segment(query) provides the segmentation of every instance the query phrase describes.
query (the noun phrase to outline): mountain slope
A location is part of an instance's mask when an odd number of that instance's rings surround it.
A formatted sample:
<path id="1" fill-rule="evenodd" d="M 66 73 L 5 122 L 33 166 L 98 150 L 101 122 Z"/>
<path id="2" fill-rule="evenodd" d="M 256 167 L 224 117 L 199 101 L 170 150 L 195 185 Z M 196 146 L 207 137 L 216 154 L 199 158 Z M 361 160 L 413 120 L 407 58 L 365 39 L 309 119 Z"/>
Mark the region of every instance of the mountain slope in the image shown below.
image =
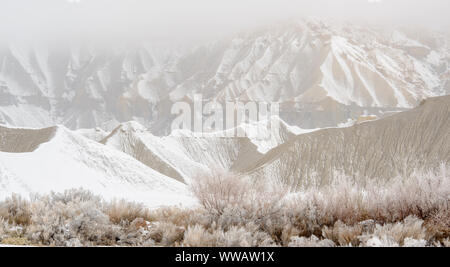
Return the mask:
<path id="1" fill-rule="evenodd" d="M 184 151 L 176 144 L 168 138 L 155 136 L 143 126 L 136 122 L 127 122 L 120 125 L 101 141 L 101 143 L 127 153 L 139 161 L 153 169 L 167 176 L 183 182 L 195 175 L 195 173 L 206 169 L 206 166 L 200 164 L 185 155 Z"/>
<path id="2" fill-rule="evenodd" d="M 291 184 L 299 187 L 314 184 L 326 184 L 330 182 L 335 172 L 341 172 L 354 178 L 363 180 L 369 178 L 388 179 L 398 175 L 406 175 L 418 168 L 436 168 L 442 163 L 450 164 L 450 96 L 429 99 L 413 110 L 404 112 L 371 122 L 365 122 L 351 127 L 327 129 L 301 135 L 273 149 L 255 163 L 241 168 L 240 172 L 249 173 L 256 177 L 265 176 Z"/>
<path id="3" fill-rule="evenodd" d="M 264 121 L 242 124 L 239 127 L 223 131 L 207 133 L 197 133 L 185 130 L 178 130 L 167 136 L 161 137 L 155 136 L 145 127 L 137 122 L 130 122 L 122 123 L 100 142 L 128 154 L 153 169 L 165 175 L 186 183 L 201 172 L 214 169 L 233 170 L 243 164 L 247 164 L 251 161 L 259 158 L 271 149 L 289 140 L 299 134 L 309 131 L 288 125 L 277 117 L 272 117 L 270 123 Z M 96 135 L 87 133 L 98 131 L 83 130 L 86 134 L 91 136 L 95 139 Z M 235 137 L 238 131 L 243 133 L 244 137 Z"/>
<path id="4" fill-rule="evenodd" d="M 178 101 L 192 101 L 194 93 L 202 93 L 205 99 L 232 100 L 278 101 L 281 106 L 281 118 L 290 124 L 305 128 L 334 127 L 366 112 L 380 116 L 387 111 L 402 110 L 416 106 L 422 99 L 450 93 L 450 55 L 448 38 L 438 33 L 400 29 L 390 30 L 314 19 L 307 19 L 264 28 L 194 47 L 172 48 L 166 45 L 164 50 L 158 45 L 139 45 L 132 48 L 95 48 L 87 46 L 54 47 L 45 45 L 31 47 L 15 43 L 0 45 L 0 123 L 17 126 L 40 127 L 63 124 L 72 129 L 89 128 L 132 120 L 136 120 L 150 128 L 154 134 L 168 134 L 171 120 L 170 108 L 172 103 Z"/>
<path id="5" fill-rule="evenodd" d="M 12 136 L 11 131 L 16 136 L 27 136 L 26 140 L 33 140 L 32 145 L 16 146 L 16 139 L 9 137 L 2 139 L 3 144 L 12 141 L 9 145 L 2 145 L 0 155 L 0 195 L 7 196 L 12 192 L 21 194 L 49 192 L 81 187 L 87 189 L 108 199 L 115 198 L 123 198 L 143 202 L 151 206 L 165 205 L 182 203 L 186 204 L 193 203 L 185 185 L 150 168 L 137 161 L 133 158 L 121 152 L 90 140 L 61 126 L 42 130 L 10 129 L 1 128 L 1 136 Z"/>

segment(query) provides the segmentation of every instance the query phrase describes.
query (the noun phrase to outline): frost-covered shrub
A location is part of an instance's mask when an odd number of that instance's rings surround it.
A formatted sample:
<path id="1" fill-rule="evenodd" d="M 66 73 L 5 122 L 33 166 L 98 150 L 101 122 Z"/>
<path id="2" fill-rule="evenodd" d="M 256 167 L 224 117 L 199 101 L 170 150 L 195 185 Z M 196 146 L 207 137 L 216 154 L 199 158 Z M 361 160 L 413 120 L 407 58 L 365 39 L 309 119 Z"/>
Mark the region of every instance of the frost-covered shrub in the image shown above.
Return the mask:
<path id="1" fill-rule="evenodd" d="M 30 203 L 26 200 L 20 196 L 12 193 L 12 196 L 7 198 L 3 201 L 0 202 L 0 218 L 7 220 L 10 224 L 27 225 L 30 223 L 31 218 Z"/>
<path id="2" fill-rule="evenodd" d="M 335 246 L 334 242 L 328 239 L 325 239 L 321 240 L 313 234 L 312 236 L 308 238 L 304 237 L 298 237 L 296 236 L 291 238 L 290 243 L 287 245 L 290 247 L 333 247 Z"/>
<path id="3" fill-rule="evenodd" d="M 367 233 L 360 236 L 360 239 L 364 246 L 405 246 L 405 241 L 407 238 L 411 246 L 411 240 L 425 240 L 427 237 L 426 229 L 423 225 L 423 220 L 417 218 L 412 216 L 408 216 L 404 221 L 392 224 L 376 225 L 373 233 Z"/>
<path id="4" fill-rule="evenodd" d="M 149 221 L 150 214 L 149 216 L 149 210 L 142 204 L 133 202 L 129 202 L 124 200 L 113 200 L 110 202 L 106 202 L 103 206 L 103 210 L 109 217 L 111 221 L 115 223 L 119 223 L 123 221 L 130 223 L 136 219 L 141 218 Z"/>
<path id="5" fill-rule="evenodd" d="M 331 240 L 335 243 L 341 246 L 358 246 L 360 242 L 359 241 L 358 237 L 362 234 L 363 230 L 363 226 L 358 224 L 359 225 L 350 226 L 346 225 L 340 221 L 337 221 L 333 227 L 329 227 L 325 226 L 322 230 L 322 236 L 327 239 Z"/>
<path id="6" fill-rule="evenodd" d="M 227 230 L 219 229 L 212 229 L 206 230 L 202 225 L 196 225 L 194 226 L 190 226 L 186 231 L 184 235 L 183 246 L 194 247 L 264 247 L 275 246 L 274 242 L 268 234 L 264 232 L 258 231 L 254 225 L 250 225 L 245 228 L 234 226 Z"/>
<path id="7" fill-rule="evenodd" d="M 32 242 L 47 245 L 62 246 L 93 245 L 110 245 L 114 244 L 120 235 L 120 228 L 112 224 L 109 220 L 108 216 L 103 213 L 99 206 L 100 202 L 92 195 L 71 191 L 60 194 L 51 194 L 50 196 L 37 198 L 32 208 L 32 223 L 28 229 L 28 237 Z"/>
<path id="8" fill-rule="evenodd" d="M 30 245 L 30 243 L 26 238 L 20 237 L 8 237 L 1 240 L 1 243 L 7 245 L 22 246 L 26 246 Z"/>
<path id="9" fill-rule="evenodd" d="M 286 188 L 279 184 L 272 183 L 265 179 L 257 180 L 253 180 L 248 177 L 243 177 L 232 173 L 219 171 L 214 171 L 211 173 L 198 176 L 191 184 L 191 189 L 201 204 L 211 215 L 222 218 L 224 224 L 231 225 L 241 223 L 245 223 L 246 221 L 259 222 L 275 216 L 280 212 L 282 200 L 287 192 Z"/>
<path id="10" fill-rule="evenodd" d="M 79 203 L 91 201 L 91 202 L 100 203 L 102 200 L 102 198 L 93 194 L 93 193 L 87 190 L 80 188 L 78 189 L 73 189 L 65 190 L 64 192 L 60 193 L 51 192 L 49 196 L 50 200 L 55 203 L 60 202 L 64 204 L 67 204 L 71 202 L 79 202 Z M 35 198 L 39 198 L 39 196 L 35 196 Z"/>
<path id="11" fill-rule="evenodd" d="M 12 225 L 7 221 L 4 219 L 0 219 L 0 243 L 2 243 L 2 239 L 3 240 L 7 238 L 20 236 L 23 232 L 23 228 Z"/>
<path id="12" fill-rule="evenodd" d="M 378 237 L 380 236 L 373 236 L 364 241 L 363 246 L 370 247 L 397 247 L 400 245 L 392 239 L 394 238 L 385 235 L 385 236 Z"/>
<path id="13" fill-rule="evenodd" d="M 70 230 L 66 222 L 66 206 L 62 203 L 58 203 L 53 205 L 48 201 L 42 200 L 33 204 L 32 213 L 32 223 L 28 230 L 28 237 L 32 242 L 37 244 L 61 246 L 67 245 L 71 241 L 69 240 L 76 237 L 70 235 Z"/>
<path id="14" fill-rule="evenodd" d="M 233 226 L 227 231 L 215 231 L 216 240 L 216 246 L 223 247 L 260 247 L 274 246 L 274 242 L 268 234 L 264 232 L 258 231 L 256 226 L 252 226 L 242 227 Z"/>
<path id="15" fill-rule="evenodd" d="M 199 224 L 204 225 L 208 225 L 212 222 L 209 217 L 203 209 L 185 209 L 175 206 L 169 207 L 164 207 L 149 211 L 149 221 L 159 222 L 162 221 L 170 222 L 176 225 L 184 227 L 186 230 L 189 226 Z"/>
<path id="16" fill-rule="evenodd" d="M 423 240 L 417 240 L 409 237 L 404 239 L 404 247 L 426 247 L 427 245 L 427 241 L 422 239 Z"/>
<path id="17" fill-rule="evenodd" d="M 7 232 L 10 227 L 8 223 L 4 219 L 0 218 L 0 243 L 2 239 L 2 238 L 6 237 Z"/>
<path id="18" fill-rule="evenodd" d="M 386 182 L 370 179 L 363 184 L 343 175 L 337 175 L 330 186 L 312 187 L 298 193 L 289 193 L 284 187 L 266 182 L 263 177 L 257 181 L 227 173 L 219 173 L 207 176 L 202 176 L 193 183 L 192 188 L 202 205 L 193 209 L 184 209 L 180 207 L 168 207 L 150 210 L 140 204 L 118 200 L 108 202 L 82 189 L 71 190 L 61 193 L 53 193 L 43 196 L 34 196 L 28 201 L 14 195 L 0 203 L 0 242 L 37 245 L 74 246 L 118 245 L 123 246 L 450 246 L 450 180 L 448 167 L 443 167 L 440 172 L 414 172 L 410 177 L 398 177 Z"/>
<path id="19" fill-rule="evenodd" d="M 442 216 L 450 211 L 450 176 L 447 167 L 443 166 L 440 171 L 435 172 L 415 171 L 408 177 L 396 177 L 387 182 L 375 180 L 369 180 L 364 183 L 358 183 L 353 178 L 341 175 L 337 175 L 330 185 L 322 187 L 313 187 L 298 193 L 290 199 L 288 206 L 298 218 L 317 222 L 322 225 L 333 225 L 337 220 L 351 225 L 363 221 L 372 220 L 384 223 L 391 223 L 401 221 L 412 215 L 422 219 L 429 219 L 438 213 Z"/>
<path id="20" fill-rule="evenodd" d="M 174 246 L 179 245 L 183 239 L 184 233 L 185 233 L 185 229 L 170 222 L 158 222 L 150 225 L 149 228 L 149 235 L 152 240 L 157 244 L 164 246 Z"/>
<path id="21" fill-rule="evenodd" d="M 268 234 L 279 245 L 289 245 L 292 241 L 292 237 L 304 237 L 309 238 L 313 235 L 320 240 L 331 240 L 335 244 L 341 246 L 404 246 L 407 239 L 409 245 L 437 241 L 440 245 L 448 236 L 449 227 L 450 181 L 448 166 L 444 166 L 437 172 L 414 171 L 409 177 L 398 177 L 387 181 L 371 180 L 363 181 L 338 174 L 329 186 L 313 187 L 299 193 L 286 195 L 286 191 L 275 187 L 268 190 L 263 186 L 271 183 L 259 181 L 251 181 L 247 178 L 228 173 L 214 173 L 209 176 L 202 176 L 193 183 L 192 189 L 206 211 L 203 217 L 209 223 L 200 223 L 205 229 L 202 233 L 201 228 L 188 228 L 187 234 L 188 240 L 196 240 L 194 233 L 208 240 L 216 245 L 218 239 L 210 236 L 218 230 L 223 231 L 222 235 L 234 227 L 244 227 L 250 222 L 258 225 L 259 230 Z"/>
<path id="22" fill-rule="evenodd" d="M 118 239 L 121 234 L 121 230 L 119 226 L 113 225 L 110 221 L 108 216 L 104 213 L 90 201 L 88 202 L 74 203 L 68 207 L 71 212 L 73 212 L 71 217 L 68 223 L 71 234 L 77 237 L 82 242 L 85 244 L 96 245 L 113 245 Z"/>
<path id="23" fill-rule="evenodd" d="M 426 220 L 425 225 L 429 238 L 434 240 L 438 242 L 442 242 L 446 239 L 450 238 L 450 208 L 441 208 L 434 213 Z"/>
<path id="24" fill-rule="evenodd" d="M 442 242 L 445 247 L 450 247 L 450 238 L 447 238 L 442 241 L 444 242 Z"/>
<path id="25" fill-rule="evenodd" d="M 193 226 L 189 226 L 185 233 L 184 234 L 183 242 L 183 246 L 192 247 L 211 247 L 215 246 L 215 241 L 216 241 L 214 237 L 211 233 L 207 232 L 205 228 L 203 226 L 199 225 L 195 225 Z"/>

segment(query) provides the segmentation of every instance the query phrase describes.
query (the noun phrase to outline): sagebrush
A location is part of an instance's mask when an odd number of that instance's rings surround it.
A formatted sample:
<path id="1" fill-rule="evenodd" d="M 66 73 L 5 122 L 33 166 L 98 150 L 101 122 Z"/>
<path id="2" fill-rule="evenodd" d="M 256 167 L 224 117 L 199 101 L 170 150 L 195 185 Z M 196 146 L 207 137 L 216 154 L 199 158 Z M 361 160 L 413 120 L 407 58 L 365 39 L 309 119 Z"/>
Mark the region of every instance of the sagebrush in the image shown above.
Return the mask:
<path id="1" fill-rule="evenodd" d="M 219 171 L 201 175 L 191 183 L 192 191 L 198 200 L 199 206 L 194 208 L 166 207 L 150 209 L 141 204 L 119 200 L 107 201 L 83 189 L 77 189 L 41 196 L 35 195 L 27 199 L 14 194 L 0 202 L 0 243 L 15 245 L 74 246 L 245 246 L 328 246 L 450 246 L 450 185 L 449 166 L 442 165 L 441 169 L 436 171 L 416 171 L 408 177 L 397 177 L 385 182 L 370 179 L 363 184 L 355 182 L 352 178 L 337 174 L 330 186 L 309 188 L 300 192 L 292 192 L 287 187 L 267 179 L 253 180 L 247 177 Z"/>

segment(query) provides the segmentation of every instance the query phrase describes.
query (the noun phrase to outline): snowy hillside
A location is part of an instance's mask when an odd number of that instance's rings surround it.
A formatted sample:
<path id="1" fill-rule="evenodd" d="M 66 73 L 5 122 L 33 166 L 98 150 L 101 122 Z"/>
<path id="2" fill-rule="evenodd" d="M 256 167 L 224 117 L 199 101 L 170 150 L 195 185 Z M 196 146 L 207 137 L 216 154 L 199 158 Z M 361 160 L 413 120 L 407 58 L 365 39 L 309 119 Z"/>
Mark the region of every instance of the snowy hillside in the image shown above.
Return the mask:
<path id="1" fill-rule="evenodd" d="M 404 173 L 408 174 L 416 168 L 434 168 L 449 161 L 449 96 L 428 99 L 415 109 L 376 120 L 369 116 L 359 118 L 340 127 L 310 131 L 291 126 L 276 118 L 272 118 L 270 123 L 280 124 L 279 131 L 272 131 L 267 139 L 259 139 L 251 136 L 259 124 L 243 124 L 235 129 L 204 134 L 182 130 L 163 137 L 154 136 L 147 128 L 136 122 L 123 123 L 109 133 L 99 129 L 72 131 L 62 126 L 40 129 L 29 129 L 0 127 L 0 194 L 6 196 L 13 192 L 25 195 L 32 192 L 42 193 L 82 187 L 106 198 L 122 198 L 144 202 L 150 206 L 178 204 L 189 205 L 194 203 L 187 188 L 194 177 L 207 171 L 221 169 L 257 177 L 266 177 L 295 186 L 307 186 L 313 184 L 326 184 L 337 171 L 353 177 L 361 181 L 368 178 L 389 179 Z M 222 137 L 229 131 L 240 131 L 246 132 L 247 137 Z"/>
<path id="2" fill-rule="evenodd" d="M 66 189 L 77 188 L 84 188 L 101 195 L 107 199 L 120 198 L 142 202 L 150 206 L 169 205 L 176 205 L 181 203 L 188 205 L 193 202 L 185 185 L 154 170 L 149 168 L 133 158 L 121 152 L 88 139 L 61 126 L 40 130 L 14 129 L 1 128 L 2 144 L 11 144 L 2 146 L 0 151 L 8 151 L 7 148 L 13 148 L 17 136 L 27 136 L 23 141 L 34 140 L 35 145 L 27 151 L 23 149 L 17 150 L 11 149 L 7 152 L 0 152 L 0 196 L 9 196 L 12 192 L 24 195 L 31 193 L 47 193 L 51 191 L 61 192 Z M 44 141 L 38 145 L 39 140 Z M 9 135 L 4 133 L 9 131 Z"/>
<path id="3" fill-rule="evenodd" d="M 237 170 L 243 168 L 260 159 L 270 150 L 290 140 L 299 134 L 310 132 L 288 125 L 277 117 L 272 117 L 270 123 L 264 121 L 241 125 L 237 128 L 224 131 L 201 134 L 183 130 L 174 132 L 170 135 L 161 137 L 153 135 L 146 127 L 134 121 L 123 123 L 110 132 L 97 128 L 72 131 L 62 126 L 38 129 L 4 127 L 0 125 L 0 194 L 5 197 L 13 193 L 27 196 L 31 193 L 46 193 L 52 191 L 61 192 L 66 189 L 77 188 L 87 189 L 107 199 L 122 198 L 143 202 L 150 206 L 183 204 L 190 205 L 194 203 L 187 188 L 194 177 L 212 170 Z M 223 137 L 233 131 L 242 131 L 246 137 Z M 266 138 L 256 135 L 258 129 L 265 129 Z M 268 128 L 271 123 L 280 127 Z"/>
<path id="4" fill-rule="evenodd" d="M 100 142 L 101 143 L 127 153 L 151 168 L 165 175 L 186 183 L 190 183 L 191 179 L 204 171 L 217 169 L 232 170 L 243 163 L 247 163 L 260 157 L 271 149 L 286 142 L 296 135 L 312 131 L 290 126 L 283 121 L 276 117 L 271 117 L 271 123 L 279 125 L 279 128 L 270 128 L 266 121 L 248 124 L 242 124 L 236 128 L 218 132 L 204 133 L 197 133 L 186 130 L 177 130 L 167 136 L 159 137 L 152 134 L 150 130 L 135 121 L 122 123 Z M 235 137 L 238 130 L 245 133 L 245 137 Z M 91 134 L 94 139 L 97 135 Z M 91 130 L 98 133 L 99 130 Z M 262 134 L 257 131 L 264 131 Z"/>
<path id="5" fill-rule="evenodd" d="M 398 176 L 408 176 L 417 169 L 438 169 L 442 164 L 447 165 L 450 161 L 450 95 L 426 100 L 417 108 L 374 121 L 359 123 L 351 127 L 323 129 L 310 133 L 299 135 L 271 150 L 256 162 L 241 166 L 240 172 L 251 174 L 254 177 L 268 177 L 300 188 L 304 188 L 316 185 L 328 185 L 337 174 L 349 175 L 356 182 L 365 182 L 371 179 L 379 182 L 388 181 Z"/>

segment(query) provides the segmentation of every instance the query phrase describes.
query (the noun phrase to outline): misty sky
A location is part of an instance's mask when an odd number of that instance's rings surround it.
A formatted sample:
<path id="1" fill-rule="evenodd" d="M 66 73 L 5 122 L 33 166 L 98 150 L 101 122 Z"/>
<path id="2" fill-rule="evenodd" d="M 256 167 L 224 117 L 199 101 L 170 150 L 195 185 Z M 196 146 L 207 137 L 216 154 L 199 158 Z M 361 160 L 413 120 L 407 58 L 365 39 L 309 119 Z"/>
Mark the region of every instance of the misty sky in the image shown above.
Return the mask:
<path id="1" fill-rule="evenodd" d="M 450 26 L 450 0 L 444 0 L 297 0 L 133 0 L 0 0 L 0 38 L 34 38 L 45 36 L 49 38 L 83 35 L 89 38 L 94 37 L 100 38 L 115 37 L 163 38 L 195 36 L 217 36 L 269 23 L 308 16 L 339 18 L 347 20 L 363 21 L 390 24 L 413 25 L 447 31 Z"/>

